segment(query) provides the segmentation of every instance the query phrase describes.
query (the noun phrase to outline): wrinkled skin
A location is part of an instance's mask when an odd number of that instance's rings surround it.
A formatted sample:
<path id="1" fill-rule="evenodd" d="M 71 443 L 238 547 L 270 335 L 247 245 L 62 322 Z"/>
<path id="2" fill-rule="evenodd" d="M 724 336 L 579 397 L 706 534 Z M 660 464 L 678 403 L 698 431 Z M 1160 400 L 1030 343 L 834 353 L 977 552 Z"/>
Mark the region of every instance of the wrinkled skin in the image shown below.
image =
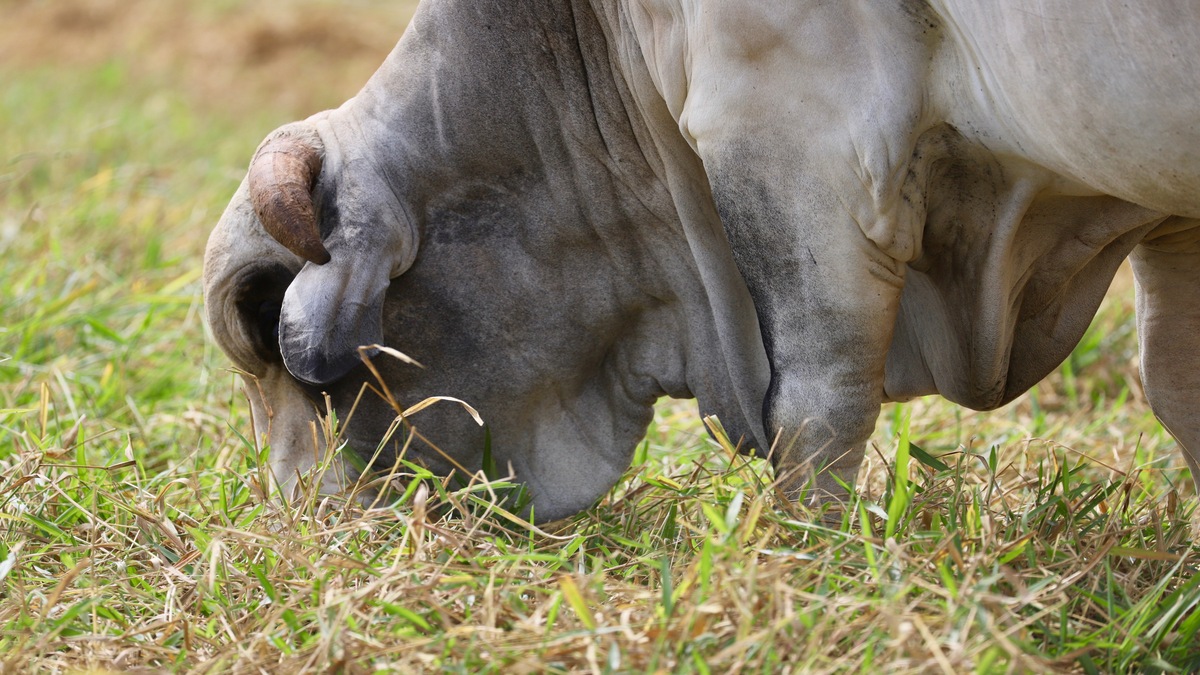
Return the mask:
<path id="1" fill-rule="evenodd" d="M 242 185 L 210 240 L 204 268 L 208 313 L 216 340 L 246 376 L 258 433 L 270 436 L 272 468 L 287 490 L 326 448 L 311 426 L 328 397 L 344 421 L 370 374 L 359 360 L 358 345 L 387 344 L 423 362 L 420 369 L 377 354 L 372 360 L 396 398 L 408 404 L 433 395 L 452 395 L 474 404 L 488 424 L 495 459 L 529 485 L 539 521 L 569 515 L 594 503 L 622 474 L 660 396 L 693 397 L 744 447 L 770 452 L 779 482 L 796 499 L 838 494 L 837 479 L 852 482 L 882 402 L 935 393 L 972 408 L 989 409 L 1012 400 L 1055 368 L 1079 341 L 1122 259 L 1134 260 L 1144 386 L 1153 408 L 1200 473 L 1200 277 L 1200 62 L 1200 8 L 1181 2 L 1036 4 L 917 1 L 844 3 L 672 0 L 497 2 L 442 0 L 424 3 L 398 46 L 358 97 L 298 124 L 300 133 L 319 135 L 323 163 L 312 194 L 329 263 L 307 263 L 265 234 Z M 412 419 L 427 442 L 414 441 L 408 456 L 440 472 L 481 467 L 484 432 L 459 407 L 435 406 Z M 351 451 L 370 458 L 396 414 L 380 397 L 367 393 L 344 428 Z M 390 466 L 401 440 L 383 442 L 378 465 Z"/>

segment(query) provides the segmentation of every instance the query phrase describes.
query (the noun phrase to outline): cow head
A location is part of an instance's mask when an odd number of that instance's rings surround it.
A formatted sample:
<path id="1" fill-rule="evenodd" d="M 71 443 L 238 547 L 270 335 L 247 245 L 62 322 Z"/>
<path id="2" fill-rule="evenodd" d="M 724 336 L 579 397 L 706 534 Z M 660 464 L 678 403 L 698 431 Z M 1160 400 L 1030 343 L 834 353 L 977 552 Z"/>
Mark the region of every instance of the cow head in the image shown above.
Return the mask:
<path id="1" fill-rule="evenodd" d="M 653 401 L 664 393 L 684 398 L 726 386 L 720 357 L 706 352 L 721 348 L 707 305 L 689 312 L 679 294 L 702 305 L 709 301 L 685 237 L 628 217 L 629 202 L 601 192 L 584 199 L 542 176 L 466 173 L 435 185 L 412 178 L 401 161 L 376 159 L 369 152 L 385 144 L 361 141 L 362 125 L 337 111 L 278 129 L 262 145 L 208 244 L 205 267 L 206 304 L 213 336 L 244 376 L 257 434 L 269 440 L 273 472 L 286 489 L 331 443 L 386 470 L 400 454 L 439 473 L 479 470 L 488 444 L 500 470 L 510 468 L 531 490 L 538 520 L 568 515 L 590 505 L 620 477 L 651 418 Z M 395 434 L 396 401 L 408 405 L 432 396 L 451 396 L 470 402 L 485 419 L 482 429 L 458 406 L 433 406 L 412 419 L 418 435 Z M 368 350 L 372 368 L 365 367 L 360 347 L 378 344 L 401 350 L 424 364 L 420 368 Z M 329 405 L 337 412 L 344 436 L 328 439 L 316 423 Z M 736 415 L 721 415 L 727 426 L 739 428 Z"/>
<path id="2" fill-rule="evenodd" d="M 648 73 L 634 84 L 618 76 L 598 18 L 558 5 L 553 12 L 480 3 L 425 4 L 394 51 L 360 93 L 341 107 L 270 134 L 208 243 L 205 266 L 206 307 L 214 338 L 245 377 L 257 434 L 271 442 L 271 466 L 285 488 L 332 443 L 386 470 L 400 454 L 439 473 L 480 470 L 486 446 L 497 464 L 530 488 L 537 519 L 561 517 L 588 507 L 619 479 L 652 417 L 652 404 L 660 395 L 698 399 L 702 413 L 717 415 L 733 439 L 765 448 L 761 406 L 770 375 L 753 303 L 729 251 L 702 166 L 660 99 L 635 97 L 631 90 L 652 91 Z M 454 405 L 432 406 L 412 417 L 413 439 L 393 432 L 398 408 L 435 396 L 453 396 L 476 407 L 486 428 Z M 332 406 L 343 435 L 327 439 L 314 425 Z M 406 353 L 424 365 L 419 368 L 359 347 L 379 344 Z"/>
<path id="3" fill-rule="evenodd" d="M 360 346 L 383 343 L 383 309 L 390 278 L 401 274 L 413 263 L 418 237 L 374 159 L 354 150 L 362 144 L 343 142 L 348 127 L 331 123 L 325 113 L 275 130 L 257 149 L 249 170 L 207 245 L 205 274 L 209 319 L 215 338 L 247 379 L 257 433 L 272 442 L 272 467 L 280 481 L 290 488 L 297 472 L 312 464 L 330 441 L 314 430 L 325 392 L 337 396 L 349 387 L 336 384 L 361 364 Z"/>

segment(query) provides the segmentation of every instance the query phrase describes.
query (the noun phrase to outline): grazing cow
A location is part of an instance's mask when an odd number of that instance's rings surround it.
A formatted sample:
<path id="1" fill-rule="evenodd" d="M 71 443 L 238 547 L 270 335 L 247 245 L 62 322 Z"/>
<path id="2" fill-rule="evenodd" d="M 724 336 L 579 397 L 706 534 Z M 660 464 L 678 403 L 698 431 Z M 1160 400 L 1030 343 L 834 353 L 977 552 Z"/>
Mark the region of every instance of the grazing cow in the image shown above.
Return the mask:
<path id="1" fill-rule="evenodd" d="M 882 402 L 936 393 L 976 410 L 999 407 L 1041 380 L 1077 345 L 1122 259 L 1134 261 L 1144 391 L 1200 478 L 1200 87 L 1200 5 L 1185 2 L 904 0 L 826 2 L 743 0 L 426 0 L 394 51 L 360 93 L 341 107 L 283 127 L 265 139 L 209 243 L 204 266 L 208 313 L 215 339 L 247 377 L 257 433 L 270 435 L 272 469 L 289 486 L 327 444 L 310 424 L 327 405 L 337 411 L 350 449 L 388 467 L 405 440 L 388 432 L 397 414 L 365 366 L 358 347 L 379 344 L 405 351 L 425 366 L 406 365 L 374 349 L 372 366 L 395 399 L 405 402 L 446 394 L 473 403 L 488 425 L 481 429 L 456 405 L 421 411 L 408 456 L 438 472 L 479 469 L 484 446 L 530 490 L 539 521 L 587 508 L 621 476 L 660 396 L 693 397 L 747 448 L 770 449 L 777 478 L 792 497 L 836 491 L 836 478 L 852 481 Z"/>

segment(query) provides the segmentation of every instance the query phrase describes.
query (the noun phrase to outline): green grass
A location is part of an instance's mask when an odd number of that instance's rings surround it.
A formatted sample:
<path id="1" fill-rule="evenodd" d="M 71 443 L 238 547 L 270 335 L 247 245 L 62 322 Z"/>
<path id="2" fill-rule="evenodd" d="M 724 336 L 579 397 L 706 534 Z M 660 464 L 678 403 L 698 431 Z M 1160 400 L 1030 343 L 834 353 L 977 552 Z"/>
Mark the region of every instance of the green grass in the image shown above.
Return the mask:
<path id="1" fill-rule="evenodd" d="M 1129 292 L 1114 294 L 1070 361 L 1029 396 L 1000 411 L 978 415 L 932 399 L 884 409 L 854 502 L 835 527 L 776 498 L 763 463 L 739 458 L 708 437 L 689 404 L 663 405 L 625 480 L 597 507 L 546 532 L 531 530 L 504 513 L 485 484 L 454 489 L 429 478 L 392 505 L 367 513 L 330 498 L 285 509 L 262 492 L 266 483 L 236 381 L 204 332 L 198 281 L 203 244 L 261 135 L 285 119 L 267 105 L 253 118 L 223 116 L 179 88 L 133 72 L 118 61 L 103 66 L 0 72 L 0 463 L 0 659 L 4 672 L 150 668 L 196 671 L 711 672 L 821 672 L 1194 671 L 1200 668 L 1200 551 L 1191 542 L 1196 503 L 1190 477 L 1136 390 Z"/>

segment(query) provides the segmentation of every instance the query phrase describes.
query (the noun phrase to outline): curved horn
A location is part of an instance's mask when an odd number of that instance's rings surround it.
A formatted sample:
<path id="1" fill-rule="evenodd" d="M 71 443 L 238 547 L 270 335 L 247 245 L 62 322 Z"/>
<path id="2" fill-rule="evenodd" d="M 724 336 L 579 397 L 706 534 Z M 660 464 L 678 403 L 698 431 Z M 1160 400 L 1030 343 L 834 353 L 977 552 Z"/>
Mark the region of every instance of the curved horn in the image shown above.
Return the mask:
<path id="1" fill-rule="evenodd" d="M 300 257 L 319 265 L 327 263 L 332 258 L 322 242 L 312 198 L 312 189 L 321 170 L 323 145 L 314 131 L 306 133 L 275 133 L 259 147 L 251 163 L 248 176 L 248 186 L 252 205 L 264 228 L 275 240 Z"/>

